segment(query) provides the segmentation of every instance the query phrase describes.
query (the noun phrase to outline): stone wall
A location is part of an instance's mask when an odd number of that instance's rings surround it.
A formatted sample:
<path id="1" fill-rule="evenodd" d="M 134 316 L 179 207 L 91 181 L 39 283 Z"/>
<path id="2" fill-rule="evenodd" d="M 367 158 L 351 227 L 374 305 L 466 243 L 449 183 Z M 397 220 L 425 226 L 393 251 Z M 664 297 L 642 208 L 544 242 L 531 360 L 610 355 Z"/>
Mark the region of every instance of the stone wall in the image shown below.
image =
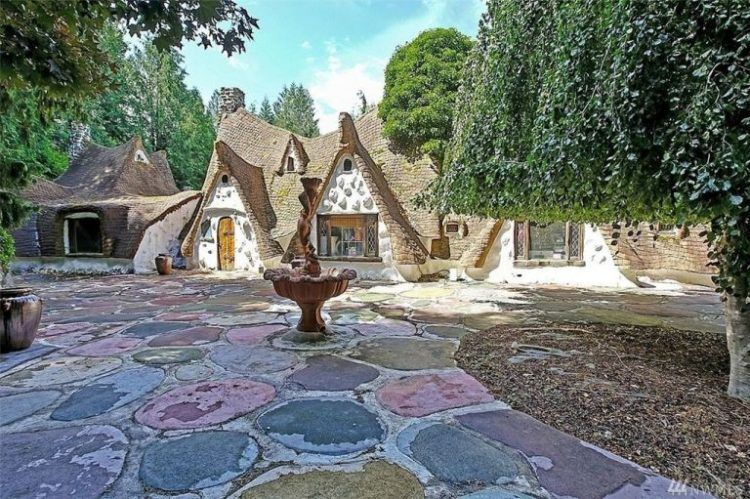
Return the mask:
<path id="1" fill-rule="evenodd" d="M 659 232 L 654 224 L 642 223 L 636 227 L 628 227 L 622 226 L 618 229 L 614 229 L 611 225 L 603 225 L 599 227 L 614 257 L 616 264 L 621 268 L 636 271 L 657 270 L 661 271 L 668 270 L 709 275 L 715 273 L 715 269 L 709 266 L 708 247 L 700 233 L 706 229 L 702 226 L 689 227 L 687 235 L 682 236 L 677 230 L 663 231 Z M 621 233 L 615 245 L 613 235 L 616 231 Z"/>
<path id="2" fill-rule="evenodd" d="M 238 88 L 232 87 L 222 87 L 219 92 L 219 115 L 221 116 L 235 112 L 237 109 L 245 107 L 245 95 L 243 91 Z"/>

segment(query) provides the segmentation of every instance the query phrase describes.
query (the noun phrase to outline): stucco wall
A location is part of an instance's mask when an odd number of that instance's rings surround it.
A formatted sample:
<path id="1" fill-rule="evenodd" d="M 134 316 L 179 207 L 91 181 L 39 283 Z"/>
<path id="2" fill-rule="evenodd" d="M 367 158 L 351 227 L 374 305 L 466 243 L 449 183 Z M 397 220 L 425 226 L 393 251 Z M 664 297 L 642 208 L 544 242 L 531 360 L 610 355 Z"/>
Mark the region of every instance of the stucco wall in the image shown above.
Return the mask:
<path id="1" fill-rule="evenodd" d="M 256 238 L 244 206 L 238 192 L 238 184 L 234 178 L 229 177 L 227 183 L 218 182 L 205 207 L 203 217 L 200 221 L 195 254 L 197 255 L 199 268 L 206 270 L 218 270 L 218 228 L 219 220 L 224 217 L 231 217 L 234 223 L 234 254 L 235 260 L 233 269 L 260 273 L 263 267 L 259 252 Z M 200 227 L 205 220 L 209 220 L 211 227 L 211 238 L 203 238 Z"/>
<path id="2" fill-rule="evenodd" d="M 163 219 L 149 226 L 146 230 L 133 260 L 133 268 L 136 273 L 148 273 L 156 270 L 154 259 L 159 253 L 168 253 L 174 256 L 180 243 L 179 238 L 180 233 L 190 220 L 199 202 L 197 198 L 186 203 L 176 210 L 170 213 Z"/>
<path id="3" fill-rule="evenodd" d="M 526 268 L 514 265 L 513 222 L 506 222 L 492 246 L 485 268 L 488 272 L 485 278 L 491 282 L 505 282 L 513 284 L 555 284 L 580 287 L 614 287 L 618 288 L 635 287 L 618 269 L 603 236 L 597 228 L 589 224 L 585 225 L 584 236 L 583 266 L 575 266 Z"/>

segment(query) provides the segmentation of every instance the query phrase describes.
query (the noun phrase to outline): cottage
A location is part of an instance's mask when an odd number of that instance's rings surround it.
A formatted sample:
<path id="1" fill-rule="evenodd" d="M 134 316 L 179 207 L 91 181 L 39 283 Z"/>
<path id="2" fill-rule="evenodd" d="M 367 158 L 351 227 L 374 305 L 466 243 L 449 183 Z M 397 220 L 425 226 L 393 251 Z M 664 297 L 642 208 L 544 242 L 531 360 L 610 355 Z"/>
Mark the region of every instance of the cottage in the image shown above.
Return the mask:
<path id="1" fill-rule="evenodd" d="M 71 147 L 71 163 L 69 169 L 54 181 L 40 180 L 25 190 L 22 195 L 39 209 L 21 228 L 12 233 L 16 243 L 16 260 L 13 267 L 18 270 L 50 270 L 91 273 L 122 272 L 147 272 L 155 269 L 154 258 L 160 253 L 178 254 L 180 235 L 194 214 L 201 196 L 199 191 L 180 191 L 176 185 L 163 151 L 148 155 L 139 136 L 117 147 L 105 147 L 89 142 L 86 127 L 75 127 Z"/>
<path id="2" fill-rule="evenodd" d="M 220 93 L 220 121 L 218 135 L 204 184 L 201 205 L 182 245 L 182 253 L 195 265 L 204 270 L 244 270 L 257 273 L 291 260 L 296 246 L 296 223 L 299 210 L 300 177 L 317 177 L 324 181 L 312 228 L 314 243 L 323 266 L 355 268 L 362 277 L 391 280 L 416 280 L 438 274 L 511 283 L 551 283 L 582 286 L 633 286 L 634 273 L 622 269 L 636 270 L 632 253 L 638 254 L 637 242 L 625 241 L 628 249 L 622 256 L 611 242 L 612 228 L 562 222 L 543 225 L 527 221 L 509 221 L 449 215 L 441 216 L 413 203 L 418 194 L 426 189 L 438 173 L 427 157 L 412 159 L 395 152 L 382 134 L 382 123 L 373 109 L 355 120 L 348 113 L 340 113 L 338 131 L 314 138 L 305 138 L 269 124 L 244 109 L 244 94 L 237 88 L 223 88 Z M 705 248 L 692 248 L 698 259 Z"/>

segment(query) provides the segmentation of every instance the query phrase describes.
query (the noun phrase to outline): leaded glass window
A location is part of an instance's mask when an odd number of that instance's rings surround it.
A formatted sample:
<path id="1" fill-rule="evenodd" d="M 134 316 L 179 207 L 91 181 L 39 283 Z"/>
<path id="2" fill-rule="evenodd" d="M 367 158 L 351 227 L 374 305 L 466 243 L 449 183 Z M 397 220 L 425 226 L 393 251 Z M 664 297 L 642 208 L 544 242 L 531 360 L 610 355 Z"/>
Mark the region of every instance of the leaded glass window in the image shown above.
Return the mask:
<path id="1" fill-rule="evenodd" d="M 527 221 L 515 223 L 514 239 L 515 257 L 518 260 L 560 261 L 582 260 L 582 238 L 583 228 L 581 224 L 566 222 L 539 223 Z"/>

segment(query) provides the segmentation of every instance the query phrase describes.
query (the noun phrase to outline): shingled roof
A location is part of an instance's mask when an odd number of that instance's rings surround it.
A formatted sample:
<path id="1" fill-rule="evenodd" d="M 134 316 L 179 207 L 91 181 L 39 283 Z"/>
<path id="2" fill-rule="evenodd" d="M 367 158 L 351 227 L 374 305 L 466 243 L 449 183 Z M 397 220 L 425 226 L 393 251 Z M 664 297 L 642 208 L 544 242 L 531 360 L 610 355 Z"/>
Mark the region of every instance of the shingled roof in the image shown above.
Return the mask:
<path id="1" fill-rule="evenodd" d="M 210 193 L 223 173 L 231 173 L 241 185 L 245 207 L 257 232 L 260 255 L 264 259 L 282 256 L 284 251 L 278 242 L 294 236 L 300 207 L 297 197 L 301 191 L 300 177 L 318 177 L 327 184 L 341 155 L 350 154 L 361 171 L 390 234 L 395 262 L 402 264 L 423 264 L 429 257 L 429 250 L 422 241 L 440 237 L 439 217 L 428 210 L 416 207 L 413 202 L 417 194 L 424 191 L 437 174 L 428 157 L 411 160 L 393 150 L 382 132 L 382 123 L 375 108 L 354 121 L 348 113 L 340 113 L 338 130 L 315 138 L 301 137 L 268 123 L 241 108 L 223 117 L 203 188 L 205 194 Z M 484 221 L 473 227 L 478 229 L 459 245 L 474 250 L 472 245 L 481 242 L 483 247 L 472 252 L 479 256 L 487 240 L 485 226 L 494 227 L 494 221 Z M 290 147 L 294 147 L 305 167 L 298 173 L 284 172 L 284 160 Z M 191 256 L 202 218 L 201 210 L 183 243 L 182 253 Z M 451 258 L 458 260 L 463 253 L 451 250 Z M 202 204 L 210 201 L 205 195 Z"/>
<path id="2" fill-rule="evenodd" d="M 17 256 L 62 256 L 64 252 L 62 238 L 62 222 L 59 215 L 80 211 L 91 211 L 99 214 L 103 222 L 102 233 L 113 240 L 105 255 L 117 258 L 133 258 L 146 229 L 186 203 L 201 196 L 200 191 L 180 191 L 177 187 L 163 151 L 147 155 L 141 139 L 136 136 L 127 142 L 115 147 L 107 147 L 92 143 L 73 161 L 65 173 L 53 181 L 41 179 L 23 191 L 22 196 L 37 206 L 38 213 L 13 234 L 21 243 L 17 248 Z"/>

